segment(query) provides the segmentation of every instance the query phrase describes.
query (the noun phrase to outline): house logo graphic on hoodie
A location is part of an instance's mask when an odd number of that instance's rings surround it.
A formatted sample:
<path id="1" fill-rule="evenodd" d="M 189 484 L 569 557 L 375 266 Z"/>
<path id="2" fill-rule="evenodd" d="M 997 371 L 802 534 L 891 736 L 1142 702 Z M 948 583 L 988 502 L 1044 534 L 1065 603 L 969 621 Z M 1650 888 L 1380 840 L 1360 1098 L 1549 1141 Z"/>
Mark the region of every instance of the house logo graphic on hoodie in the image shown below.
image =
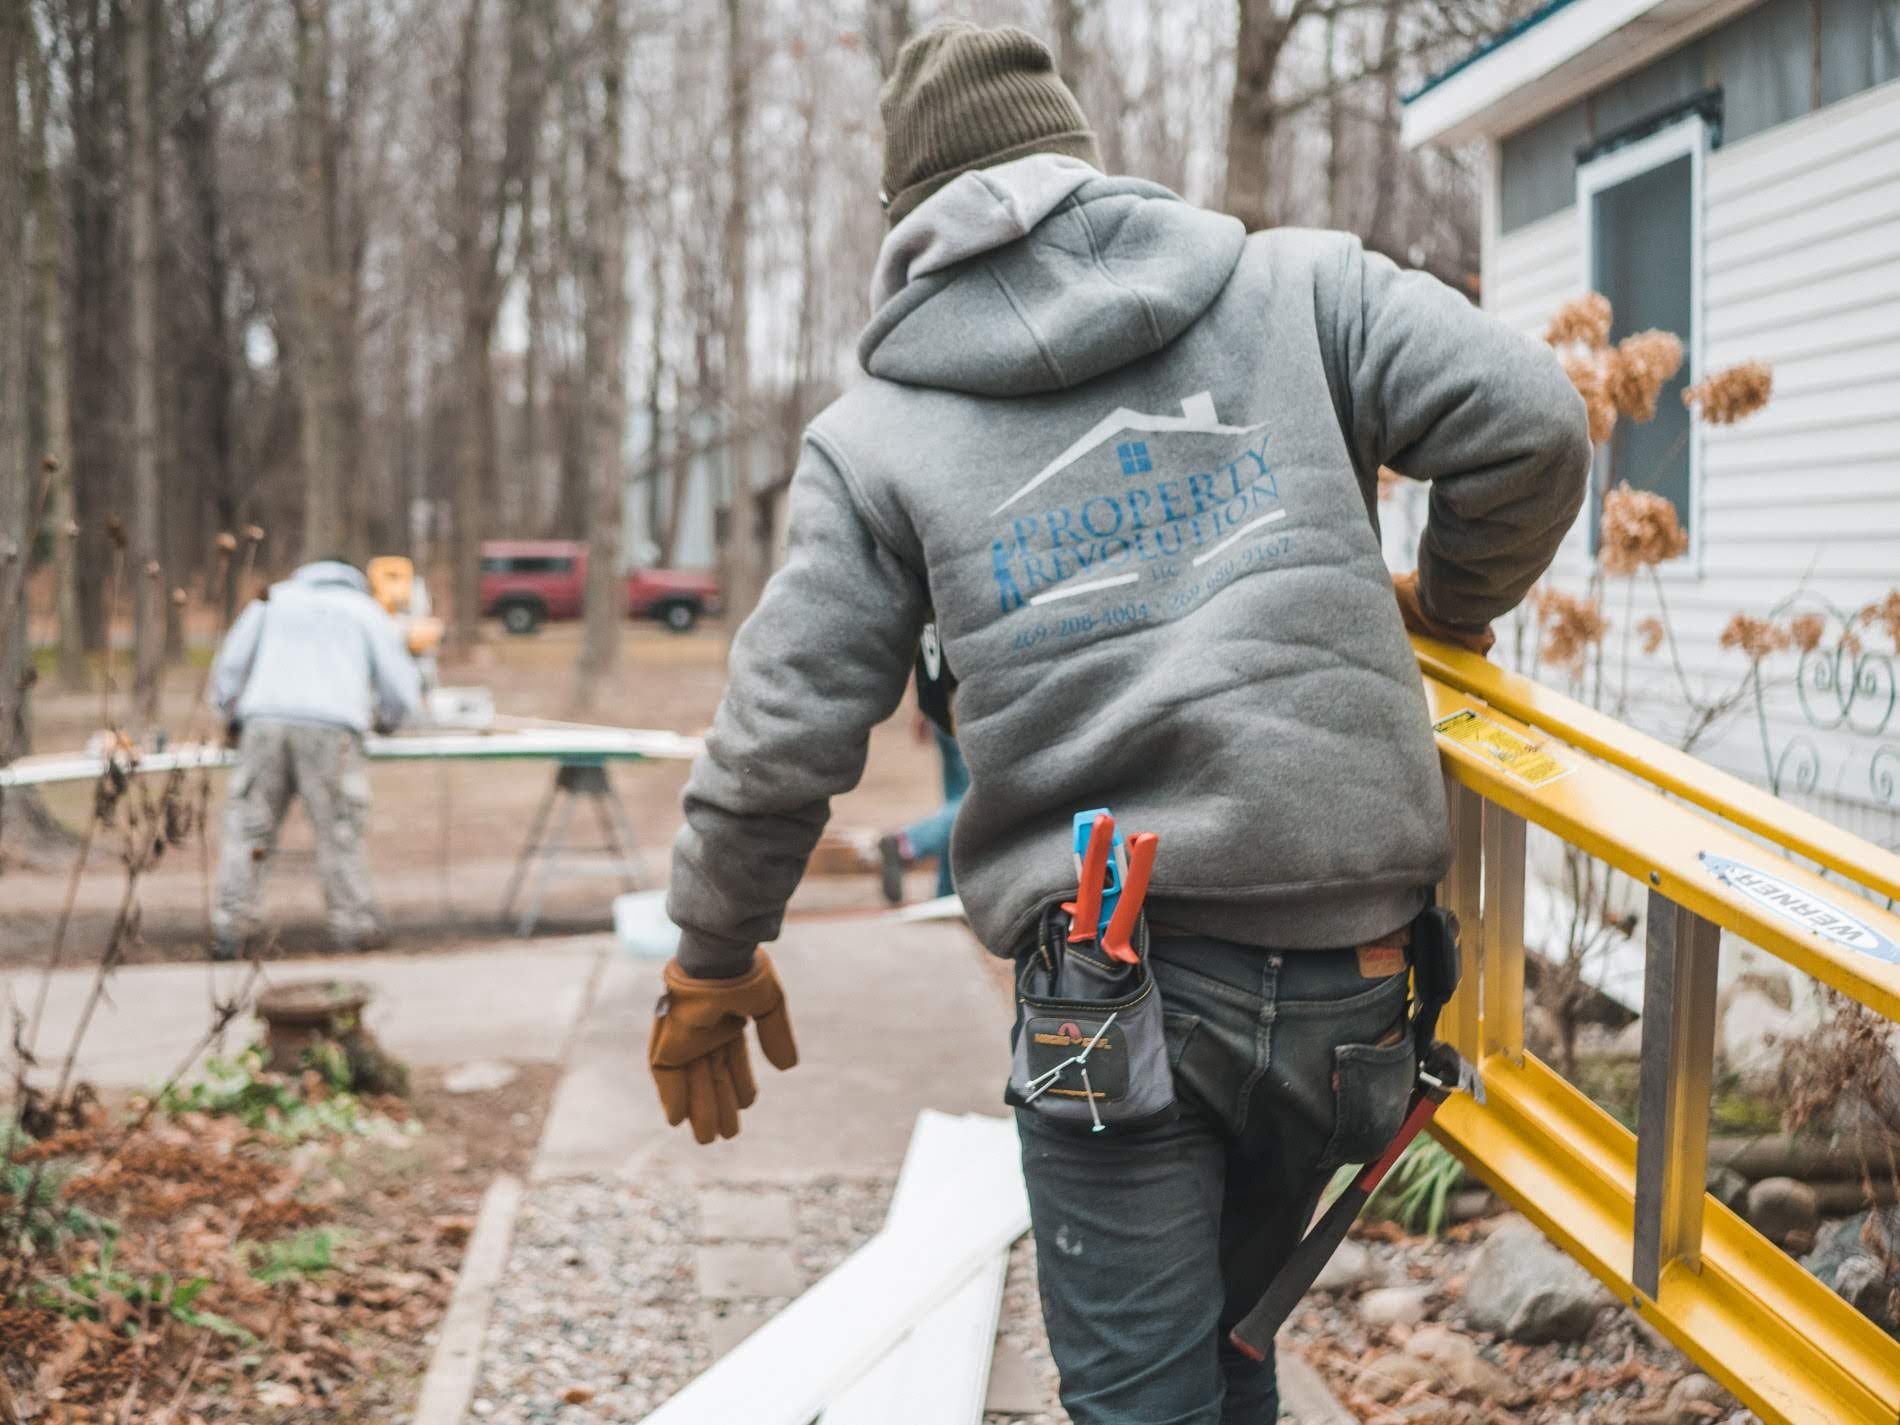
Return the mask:
<path id="1" fill-rule="evenodd" d="M 1237 427 L 1219 422 L 1211 393 L 1202 391 L 1181 402 L 1181 415 L 1149 414 L 1118 406 L 990 512 L 1009 521 L 991 544 L 992 572 L 1002 614 L 1141 582 L 1174 585 L 1165 608 L 1175 615 L 1198 603 L 1226 580 L 1196 578 L 1204 566 L 1287 517 L 1270 461 L 1265 423 Z M 1024 501 L 1051 485 L 1057 502 L 1030 509 Z M 1149 617 L 1146 604 L 1136 616 Z"/>

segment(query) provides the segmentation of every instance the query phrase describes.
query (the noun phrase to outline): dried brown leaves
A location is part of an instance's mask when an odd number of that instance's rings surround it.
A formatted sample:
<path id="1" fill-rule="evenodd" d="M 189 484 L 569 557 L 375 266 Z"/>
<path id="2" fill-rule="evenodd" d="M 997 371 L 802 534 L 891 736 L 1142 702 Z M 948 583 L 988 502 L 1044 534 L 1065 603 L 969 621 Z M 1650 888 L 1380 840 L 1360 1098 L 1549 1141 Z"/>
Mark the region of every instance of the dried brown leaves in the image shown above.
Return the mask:
<path id="1" fill-rule="evenodd" d="M 1867 605 L 1860 613 L 1856 622 L 1880 625 L 1896 649 L 1900 651 L 1900 589 L 1894 589 L 1877 602 Z"/>
<path id="2" fill-rule="evenodd" d="M 1674 505 L 1666 498 L 1653 492 L 1634 490 L 1624 481 L 1605 495 L 1601 514 L 1599 554 L 1605 573 L 1622 576 L 1680 557 L 1688 548 L 1688 536 L 1680 524 Z"/>
<path id="3" fill-rule="evenodd" d="M 1825 631 L 1826 619 L 1816 612 L 1794 616 L 1788 623 L 1788 633 L 1795 648 L 1804 653 L 1811 653 L 1819 646 Z"/>
<path id="4" fill-rule="evenodd" d="M 1607 345 L 1612 322 L 1612 308 L 1608 300 L 1599 293 L 1591 292 L 1566 303 L 1555 313 L 1545 333 L 1545 341 L 1554 347 L 1576 344 L 1595 350 L 1601 349 Z"/>
<path id="5" fill-rule="evenodd" d="M 1660 618 L 1653 616 L 1642 619 L 1637 626 L 1641 648 L 1644 654 L 1652 655 L 1661 647 L 1666 635 L 1666 629 Z"/>
<path id="6" fill-rule="evenodd" d="M 1580 672 L 1588 650 L 1602 641 L 1609 627 L 1596 600 L 1572 595 L 1556 590 L 1547 590 L 1536 598 L 1538 623 L 1545 629 L 1545 640 L 1540 654 L 1543 659 L 1574 674 Z"/>
<path id="7" fill-rule="evenodd" d="M 1612 351 L 1604 354 L 1606 387 L 1611 400 L 1621 415 L 1639 423 L 1653 419 L 1660 390 L 1681 368 L 1683 353 L 1681 341 L 1675 335 L 1658 330 L 1648 330 L 1627 337 Z"/>
<path id="8" fill-rule="evenodd" d="M 1609 439 L 1614 430 L 1618 412 L 1608 389 L 1606 366 L 1601 354 L 1572 352 L 1561 357 L 1565 373 L 1584 401 L 1588 418 L 1590 440 L 1595 444 L 1600 444 Z"/>
<path id="9" fill-rule="evenodd" d="M 1765 406 L 1772 396 L 1773 384 L 1772 370 L 1765 362 L 1751 361 L 1724 368 L 1682 391 L 1683 404 L 1699 411 L 1703 420 L 1714 425 L 1734 424 Z"/>
<path id="10" fill-rule="evenodd" d="M 1738 649 L 1753 661 L 1758 662 L 1776 652 L 1789 647 L 1793 637 L 1788 630 L 1767 619 L 1758 618 L 1737 612 L 1729 621 L 1719 638 L 1719 645 L 1724 649 Z"/>

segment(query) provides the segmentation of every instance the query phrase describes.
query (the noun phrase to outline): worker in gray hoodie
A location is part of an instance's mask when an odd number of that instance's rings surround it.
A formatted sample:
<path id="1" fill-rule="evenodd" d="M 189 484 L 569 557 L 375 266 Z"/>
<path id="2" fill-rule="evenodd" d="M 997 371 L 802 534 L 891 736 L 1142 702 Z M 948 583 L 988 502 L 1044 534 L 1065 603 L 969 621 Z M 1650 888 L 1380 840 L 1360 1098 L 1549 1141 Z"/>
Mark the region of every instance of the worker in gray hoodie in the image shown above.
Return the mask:
<path id="1" fill-rule="evenodd" d="M 1178 1114 L 1138 1133 L 1091 1136 L 1018 1111 L 1045 1313 L 1067 1410 L 1077 1425 L 1260 1425 L 1275 1418 L 1274 1370 L 1231 1349 L 1225 1337 L 1293 1247 L 1334 1167 L 1376 1156 L 1399 1127 L 1413 1082 L 1403 938 L 1449 865 L 1447 814 L 1429 714 L 1405 625 L 1478 647 L 1544 570 L 1581 505 L 1590 455 L 1584 408 L 1554 356 L 1424 273 L 1403 271 L 1340 232 L 1256 232 L 1141 179 L 1105 176 L 1086 120 L 1039 42 L 1022 32 L 946 24 L 907 45 L 882 93 L 888 219 L 859 356 L 866 378 L 811 422 L 791 489 L 788 556 L 735 641 L 726 695 L 686 791 L 668 902 L 682 935 L 648 1052 L 669 1120 L 728 1137 L 756 1093 L 743 1031 L 754 1020 L 767 1059 L 784 1069 L 797 1059 L 782 991 L 765 952 L 836 796 L 860 780 L 870 730 L 898 708 L 921 628 L 933 620 L 957 689 L 955 726 L 973 778 L 952 839 L 956 880 L 973 930 L 999 956 L 1027 954 L 1044 909 L 1075 894 L 1071 816 L 1105 804 L 1125 826 L 1160 834 L 1148 905 Z M 1416 575 L 1394 593 L 1375 530 L 1380 465 L 1432 484 Z"/>
<path id="2" fill-rule="evenodd" d="M 237 734 L 238 761 L 228 791 L 212 918 L 214 959 L 231 959 L 257 931 L 264 880 L 277 833 L 293 797 L 301 798 L 312 823 L 318 867 L 334 942 L 340 950 L 370 949 L 385 937 L 371 891 L 365 840 L 370 797 L 363 745 L 365 732 L 392 730 L 417 713 L 421 676 L 394 621 L 369 593 L 366 577 L 347 561 L 328 559 L 305 564 L 245 608 L 232 627 L 213 663 L 207 694 L 210 704 Z"/>

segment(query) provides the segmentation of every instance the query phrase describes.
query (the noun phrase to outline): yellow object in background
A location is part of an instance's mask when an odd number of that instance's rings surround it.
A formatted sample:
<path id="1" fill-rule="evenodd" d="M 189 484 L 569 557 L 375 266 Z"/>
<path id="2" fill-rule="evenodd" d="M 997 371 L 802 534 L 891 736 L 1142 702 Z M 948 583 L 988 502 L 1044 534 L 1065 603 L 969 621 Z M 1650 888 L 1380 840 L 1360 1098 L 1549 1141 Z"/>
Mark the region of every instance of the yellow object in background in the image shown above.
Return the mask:
<path id="1" fill-rule="evenodd" d="M 415 579 L 413 562 L 409 558 L 401 556 L 379 556 L 368 561 L 366 572 L 372 596 L 392 615 L 408 611 Z M 411 636 L 411 652 L 425 651 L 415 647 L 413 630 Z M 433 641 L 440 641 L 439 625 Z"/>

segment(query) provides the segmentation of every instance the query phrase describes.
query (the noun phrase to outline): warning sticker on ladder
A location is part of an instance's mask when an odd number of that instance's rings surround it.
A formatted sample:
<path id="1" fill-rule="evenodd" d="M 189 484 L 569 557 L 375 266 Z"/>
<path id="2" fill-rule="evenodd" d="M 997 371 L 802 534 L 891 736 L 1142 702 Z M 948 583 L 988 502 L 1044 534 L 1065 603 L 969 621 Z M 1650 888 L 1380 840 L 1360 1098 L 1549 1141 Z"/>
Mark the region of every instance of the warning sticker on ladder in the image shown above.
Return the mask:
<path id="1" fill-rule="evenodd" d="M 1433 724 L 1435 733 L 1446 740 L 1463 746 L 1493 761 L 1513 777 L 1533 787 L 1545 785 L 1568 774 L 1573 769 L 1559 761 L 1523 735 L 1491 719 L 1467 709 L 1449 715 Z"/>

